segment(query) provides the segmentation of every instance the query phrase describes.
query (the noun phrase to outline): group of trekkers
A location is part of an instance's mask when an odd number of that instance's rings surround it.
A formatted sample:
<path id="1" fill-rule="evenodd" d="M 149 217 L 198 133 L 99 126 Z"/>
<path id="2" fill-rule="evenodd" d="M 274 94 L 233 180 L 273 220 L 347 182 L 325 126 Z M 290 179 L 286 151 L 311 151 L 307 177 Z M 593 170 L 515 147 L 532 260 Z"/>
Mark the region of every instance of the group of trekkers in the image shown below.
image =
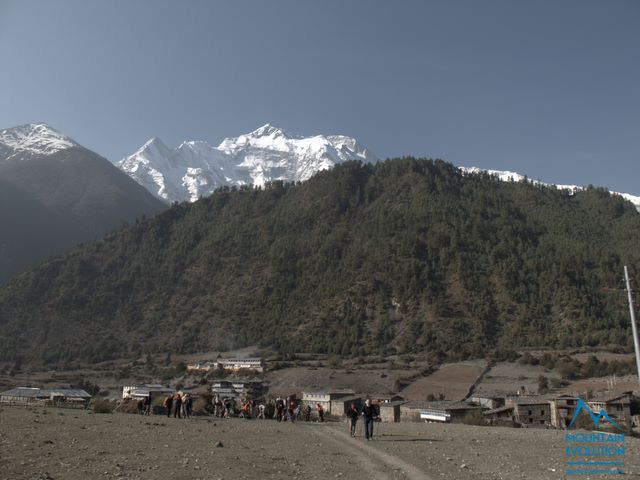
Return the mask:
<path id="1" fill-rule="evenodd" d="M 234 399 L 229 397 L 220 398 L 219 396 L 215 396 L 212 400 L 213 410 L 213 415 L 217 417 L 226 418 L 238 416 L 242 418 L 249 419 L 253 418 L 260 419 L 266 419 L 268 415 L 279 422 L 288 421 L 293 422 L 302 420 L 303 416 L 305 421 L 310 422 L 312 409 L 311 405 L 301 406 L 295 397 L 278 397 L 272 402 L 266 404 L 262 402 L 258 404 L 252 399 L 245 399 L 240 402 L 240 409 L 236 408 L 236 403 Z M 317 404 L 316 409 L 318 416 L 318 421 L 324 422 L 324 410 L 321 404 Z"/>
<path id="2" fill-rule="evenodd" d="M 163 405 L 166 410 L 168 419 L 173 412 L 173 418 L 183 418 L 187 419 L 192 417 L 193 399 L 189 393 L 177 392 L 176 394 L 167 396 L 163 401 Z"/>
<path id="3" fill-rule="evenodd" d="M 226 418 L 237 416 L 247 419 L 256 418 L 265 420 L 267 407 L 264 403 L 257 404 L 252 398 L 241 401 L 241 407 L 237 411 L 235 400 L 229 397 L 221 398 L 217 396 L 212 399 L 213 415 L 217 417 Z M 352 402 L 346 414 L 350 425 L 350 435 L 355 438 L 357 431 L 357 423 L 361 416 L 364 424 L 364 439 L 369 440 L 373 439 L 374 423 L 380 419 L 376 405 L 372 404 L 371 400 L 367 399 L 360 410 L 356 402 Z M 300 405 L 294 397 L 277 397 L 274 403 L 269 407 L 273 409 L 273 418 L 279 422 L 288 421 L 293 422 L 301 420 L 303 414 L 305 422 L 311 421 L 312 406 L 308 404 L 304 406 Z M 168 395 L 164 400 L 163 404 L 169 418 L 173 414 L 173 418 L 190 418 L 192 414 L 192 407 L 193 401 L 189 393 L 178 392 L 174 395 Z M 151 397 L 138 401 L 138 413 L 149 415 L 151 411 Z M 318 422 L 324 422 L 324 406 L 318 402 L 315 407 Z"/>

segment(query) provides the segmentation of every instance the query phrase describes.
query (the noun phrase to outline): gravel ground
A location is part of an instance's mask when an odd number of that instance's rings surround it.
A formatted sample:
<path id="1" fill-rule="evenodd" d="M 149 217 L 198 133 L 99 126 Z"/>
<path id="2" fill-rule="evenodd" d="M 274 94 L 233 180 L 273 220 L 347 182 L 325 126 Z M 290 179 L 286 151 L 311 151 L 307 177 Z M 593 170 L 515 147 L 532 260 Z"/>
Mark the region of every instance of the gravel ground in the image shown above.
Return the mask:
<path id="1" fill-rule="evenodd" d="M 399 479 L 565 479 L 564 432 L 550 430 L 516 429 L 434 424 L 376 424 L 376 437 L 370 442 L 348 436 L 346 423 L 278 423 L 271 421 L 208 418 L 204 417 L 182 420 L 157 416 L 146 417 L 124 414 L 94 414 L 84 410 L 12 407 L 0 409 L 0 479 L 148 479 L 327 479 L 344 478 Z M 640 478 L 640 440 L 633 438 L 626 438 L 625 478 Z M 593 477 L 582 475 L 576 478 L 622 478 L 611 475 Z"/>

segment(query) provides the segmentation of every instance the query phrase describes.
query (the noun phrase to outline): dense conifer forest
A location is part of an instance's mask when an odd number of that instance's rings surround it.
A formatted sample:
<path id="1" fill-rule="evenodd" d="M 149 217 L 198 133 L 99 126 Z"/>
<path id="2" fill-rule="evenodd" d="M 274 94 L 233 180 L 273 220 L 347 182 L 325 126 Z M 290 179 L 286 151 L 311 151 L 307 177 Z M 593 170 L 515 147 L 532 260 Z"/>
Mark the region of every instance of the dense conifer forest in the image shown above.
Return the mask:
<path id="1" fill-rule="evenodd" d="M 441 359 L 483 356 L 527 346 L 573 347 L 611 344 L 628 348 L 632 345 L 622 266 L 628 264 L 638 286 L 640 263 L 640 215 L 631 204 L 599 187 L 574 194 L 525 182 L 502 182 L 485 174 L 464 175 L 448 162 L 403 157 L 376 164 L 345 163 L 302 184 L 290 185 L 274 182 L 263 188 L 223 189 L 192 204 L 176 204 L 154 218 L 140 220 L 95 242 L 36 266 L 0 288 L 0 359 L 51 362 L 77 360 L 93 362 L 148 352 L 190 352 L 258 344 L 289 352 L 321 352 L 349 356 L 359 355 L 428 352 Z"/>

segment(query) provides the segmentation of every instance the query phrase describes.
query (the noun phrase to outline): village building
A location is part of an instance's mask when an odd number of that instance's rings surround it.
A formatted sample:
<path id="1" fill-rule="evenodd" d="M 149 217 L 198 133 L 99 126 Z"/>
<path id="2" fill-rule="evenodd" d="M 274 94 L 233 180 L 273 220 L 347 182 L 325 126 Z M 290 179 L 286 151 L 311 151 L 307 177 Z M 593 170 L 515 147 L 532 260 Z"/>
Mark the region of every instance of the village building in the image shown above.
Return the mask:
<path id="1" fill-rule="evenodd" d="M 303 408 L 309 405 L 314 410 L 319 403 L 322 406 L 326 414 L 334 414 L 333 412 L 339 412 L 335 415 L 341 415 L 344 413 L 343 409 L 338 402 L 334 401 L 347 397 L 351 397 L 355 395 L 353 390 L 334 390 L 332 391 L 310 392 L 302 392 L 302 404 Z M 333 401 L 334 410 L 332 411 L 332 403 Z"/>
<path id="2" fill-rule="evenodd" d="M 147 397 L 156 398 L 154 397 L 166 395 L 174 394 L 175 390 L 165 386 L 157 384 L 141 384 L 143 385 L 123 386 L 122 399 L 141 399 Z"/>
<path id="3" fill-rule="evenodd" d="M 593 412 L 597 414 L 603 410 L 616 422 L 631 423 L 631 403 L 633 399 L 633 396 L 631 392 L 626 392 L 619 395 L 612 395 L 600 397 L 595 397 L 587 401 L 586 403 Z"/>
<path id="4" fill-rule="evenodd" d="M 511 404 L 511 406 L 503 406 L 483 412 L 484 417 L 488 423 L 493 425 L 510 426 L 514 426 L 514 408 Z"/>
<path id="5" fill-rule="evenodd" d="M 212 386 L 211 389 L 212 394 L 221 398 L 227 397 L 231 398 L 246 397 L 251 397 L 253 398 L 261 396 L 266 392 L 267 388 L 265 384 L 260 379 L 252 378 L 247 379 L 233 378 L 227 378 L 229 379 L 215 381 Z"/>
<path id="6" fill-rule="evenodd" d="M 470 396 L 467 401 L 471 404 L 479 405 L 484 408 L 491 409 L 497 409 L 504 406 L 505 402 L 504 398 L 498 397 L 478 395 Z"/>
<path id="7" fill-rule="evenodd" d="M 84 390 L 80 389 L 66 389 L 62 388 L 50 389 L 44 389 L 28 387 L 19 387 L 0 393 L 0 404 L 11 405 L 36 405 L 66 407 L 79 407 L 86 408 L 92 396 Z"/>
<path id="8" fill-rule="evenodd" d="M 467 415 L 471 412 L 478 411 L 482 411 L 482 407 L 464 402 L 446 401 L 436 401 L 432 402 L 428 401 L 423 402 L 417 401 L 410 401 L 400 405 L 400 422 L 414 422 L 425 421 L 429 422 L 462 423 Z"/>
<path id="9" fill-rule="evenodd" d="M 551 406 L 548 398 L 536 396 L 507 398 L 505 402 L 505 407 L 512 407 L 513 422 L 523 427 L 531 427 L 546 428 L 551 426 Z"/>
<path id="10" fill-rule="evenodd" d="M 379 413 L 381 421 L 391 423 L 396 422 L 400 422 L 400 408 L 402 404 L 407 403 L 403 400 L 398 400 L 396 401 L 392 401 L 386 402 L 379 404 Z"/>
<path id="11" fill-rule="evenodd" d="M 233 371 L 250 370 L 258 372 L 264 372 L 264 364 L 262 358 L 235 358 L 227 359 L 219 358 L 213 363 L 213 368 L 217 369 Z"/>
<path id="12" fill-rule="evenodd" d="M 550 408 L 550 423 L 554 428 L 563 429 L 568 426 L 575 414 L 577 403 L 577 397 L 567 394 L 563 394 L 549 400 Z"/>
<path id="13" fill-rule="evenodd" d="M 190 364 L 187 364 L 186 368 L 187 372 L 203 372 L 205 373 L 210 371 L 215 368 L 215 362 L 198 362 Z"/>
<path id="14" fill-rule="evenodd" d="M 404 399 L 403 397 L 397 394 L 387 393 L 388 394 L 378 393 L 374 393 L 363 396 L 364 399 L 368 398 L 374 403 L 376 403 L 380 405 L 384 403 L 388 403 L 392 402 L 403 401 Z"/>

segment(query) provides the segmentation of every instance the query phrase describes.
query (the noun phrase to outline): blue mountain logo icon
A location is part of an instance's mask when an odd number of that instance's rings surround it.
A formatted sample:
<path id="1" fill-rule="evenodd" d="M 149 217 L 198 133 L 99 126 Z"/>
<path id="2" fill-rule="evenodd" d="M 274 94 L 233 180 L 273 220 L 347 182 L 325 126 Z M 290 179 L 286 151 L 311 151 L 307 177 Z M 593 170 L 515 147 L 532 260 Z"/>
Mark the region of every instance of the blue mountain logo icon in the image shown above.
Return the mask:
<path id="1" fill-rule="evenodd" d="M 595 414 L 584 402 L 580 397 L 577 401 L 577 407 L 574 415 L 568 427 L 570 429 L 573 424 L 577 418 L 579 413 L 583 410 L 590 416 L 594 424 L 594 428 L 598 428 L 600 420 L 604 419 L 610 423 L 618 429 L 622 431 L 623 429 L 614 421 L 610 417 L 604 409 L 601 409 L 599 413 Z"/>

